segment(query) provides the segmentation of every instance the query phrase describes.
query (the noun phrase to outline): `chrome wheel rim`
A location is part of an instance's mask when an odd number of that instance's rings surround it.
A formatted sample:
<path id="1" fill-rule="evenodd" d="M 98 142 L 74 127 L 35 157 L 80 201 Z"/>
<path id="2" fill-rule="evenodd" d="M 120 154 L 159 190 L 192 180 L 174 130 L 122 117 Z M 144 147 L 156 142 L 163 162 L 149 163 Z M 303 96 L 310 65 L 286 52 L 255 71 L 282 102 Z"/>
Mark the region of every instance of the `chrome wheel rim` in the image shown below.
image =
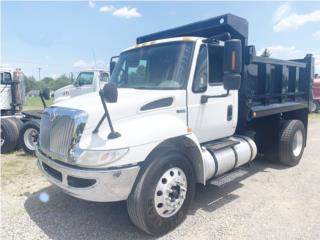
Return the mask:
<path id="1" fill-rule="evenodd" d="M 295 157 L 298 157 L 300 154 L 302 150 L 303 146 L 303 134 L 301 130 L 299 130 L 294 134 L 293 143 L 293 153 Z"/>
<path id="2" fill-rule="evenodd" d="M 155 192 L 154 199 L 155 208 L 158 214 L 162 217 L 167 218 L 172 216 L 178 212 L 182 206 L 186 197 L 187 189 L 187 179 L 185 174 L 183 170 L 176 167 L 174 167 L 167 170 L 160 178 L 157 184 Z"/>
<path id="3" fill-rule="evenodd" d="M 26 130 L 24 134 L 24 140 L 25 146 L 29 149 L 33 151 L 37 148 L 36 147 L 38 136 L 38 131 L 36 129 L 30 128 Z"/>
<path id="4" fill-rule="evenodd" d="M 5 141 L 3 131 L 2 133 L 2 129 L 0 129 L 0 136 L 1 134 L 0 142 L 1 148 L 3 146 Z"/>

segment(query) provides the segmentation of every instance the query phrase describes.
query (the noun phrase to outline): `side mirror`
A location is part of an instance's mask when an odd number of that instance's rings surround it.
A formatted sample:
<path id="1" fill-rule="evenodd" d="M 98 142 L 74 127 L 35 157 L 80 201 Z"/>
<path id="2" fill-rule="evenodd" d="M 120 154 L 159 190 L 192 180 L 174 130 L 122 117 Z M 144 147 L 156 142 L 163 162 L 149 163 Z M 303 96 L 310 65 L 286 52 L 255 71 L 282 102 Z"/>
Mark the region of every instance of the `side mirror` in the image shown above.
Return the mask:
<path id="1" fill-rule="evenodd" d="M 107 83 L 107 85 L 106 83 L 101 91 L 100 89 L 100 95 L 102 95 L 105 100 L 109 103 L 113 103 L 117 102 L 118 96 L 118 94 L 117 85 L 113 83 Z"/>
<path id="2" fill-rule="evenodd" d="M 232 40 L 228 40 L 225 42 L 224 51 L 224 77 L 223 75 L 224 88 L 227 90 L 236 90 L 240 89 L 241 83 L 242 60 L 242 45 L 240 40 L 236 39 L 230 39 Z"/>
<path id="3" fill-rule="evenodd" d="M 40 94 L 44 99 L 49 100 L 50 98 L 50 90 L 48 88 L 44 88 L 40 93 Z"/>

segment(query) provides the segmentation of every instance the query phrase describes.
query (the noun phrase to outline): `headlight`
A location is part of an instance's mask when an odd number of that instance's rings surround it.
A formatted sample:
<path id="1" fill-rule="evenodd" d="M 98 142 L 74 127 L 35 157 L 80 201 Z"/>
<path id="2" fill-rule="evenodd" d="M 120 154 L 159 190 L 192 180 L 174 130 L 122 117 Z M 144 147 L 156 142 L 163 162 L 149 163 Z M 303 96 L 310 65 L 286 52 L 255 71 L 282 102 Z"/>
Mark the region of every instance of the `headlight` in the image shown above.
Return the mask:
<path id="1" fill-rule="evenodd" d="M 128 153 L 129 149 L 125 148 L 125 149 L 108 150 L 106 151 L 102 150 L 96 151 L 84 150 L 76 161 L 77 165 L 91 167 L 104 165 L 119 160 Z"/>

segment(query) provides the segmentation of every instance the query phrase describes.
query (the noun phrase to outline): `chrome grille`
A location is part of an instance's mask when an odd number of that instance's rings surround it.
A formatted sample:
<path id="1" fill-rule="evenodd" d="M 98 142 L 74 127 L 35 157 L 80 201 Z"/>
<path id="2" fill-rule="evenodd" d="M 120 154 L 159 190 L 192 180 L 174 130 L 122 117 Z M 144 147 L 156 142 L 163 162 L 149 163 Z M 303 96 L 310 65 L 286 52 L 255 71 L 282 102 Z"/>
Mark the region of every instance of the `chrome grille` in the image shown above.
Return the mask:
<path id="1" fill-rule="evenodd" d="M 69 158 L 69 151 L 72 146 L 73 145 L 79 142 L 82 133 L 87 119 L 87 114 L 83 111 L 71 109 L 56 107 L 52 107 L 46 109 L 43 113 L 41 119 L 40 130 L 39 143 L 39 147 L 42 152 L 53 159 L 59 160 L 63 161 L 68 162 Z"/>

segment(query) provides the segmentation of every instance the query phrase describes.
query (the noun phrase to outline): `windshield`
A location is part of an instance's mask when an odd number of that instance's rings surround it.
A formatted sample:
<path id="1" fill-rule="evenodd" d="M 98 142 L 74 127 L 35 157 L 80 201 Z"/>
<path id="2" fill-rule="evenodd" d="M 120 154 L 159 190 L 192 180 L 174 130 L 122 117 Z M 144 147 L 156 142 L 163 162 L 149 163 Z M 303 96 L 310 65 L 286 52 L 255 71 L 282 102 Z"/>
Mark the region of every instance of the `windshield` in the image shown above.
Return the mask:
<path id="1" fill-rule="evenodd" d="M 84 85 L 88 85 L 92 84 L 94 75 L 94 72 L 80 72 L 75 82 L 75 85 L 79 85 L 80 86 Z"/>
<path id="2" fill-rule="evenodd" d="M 187 80 L 192 57 L 194 42 L 171 42 L 173 43 L 168 43 L 138 48 L 125 52 L 121 54 L 111 77 L 111 81 L 117 84 L 119 88 L 130 88 L 153 89 L 181 89 L 185 87 Z"/>

